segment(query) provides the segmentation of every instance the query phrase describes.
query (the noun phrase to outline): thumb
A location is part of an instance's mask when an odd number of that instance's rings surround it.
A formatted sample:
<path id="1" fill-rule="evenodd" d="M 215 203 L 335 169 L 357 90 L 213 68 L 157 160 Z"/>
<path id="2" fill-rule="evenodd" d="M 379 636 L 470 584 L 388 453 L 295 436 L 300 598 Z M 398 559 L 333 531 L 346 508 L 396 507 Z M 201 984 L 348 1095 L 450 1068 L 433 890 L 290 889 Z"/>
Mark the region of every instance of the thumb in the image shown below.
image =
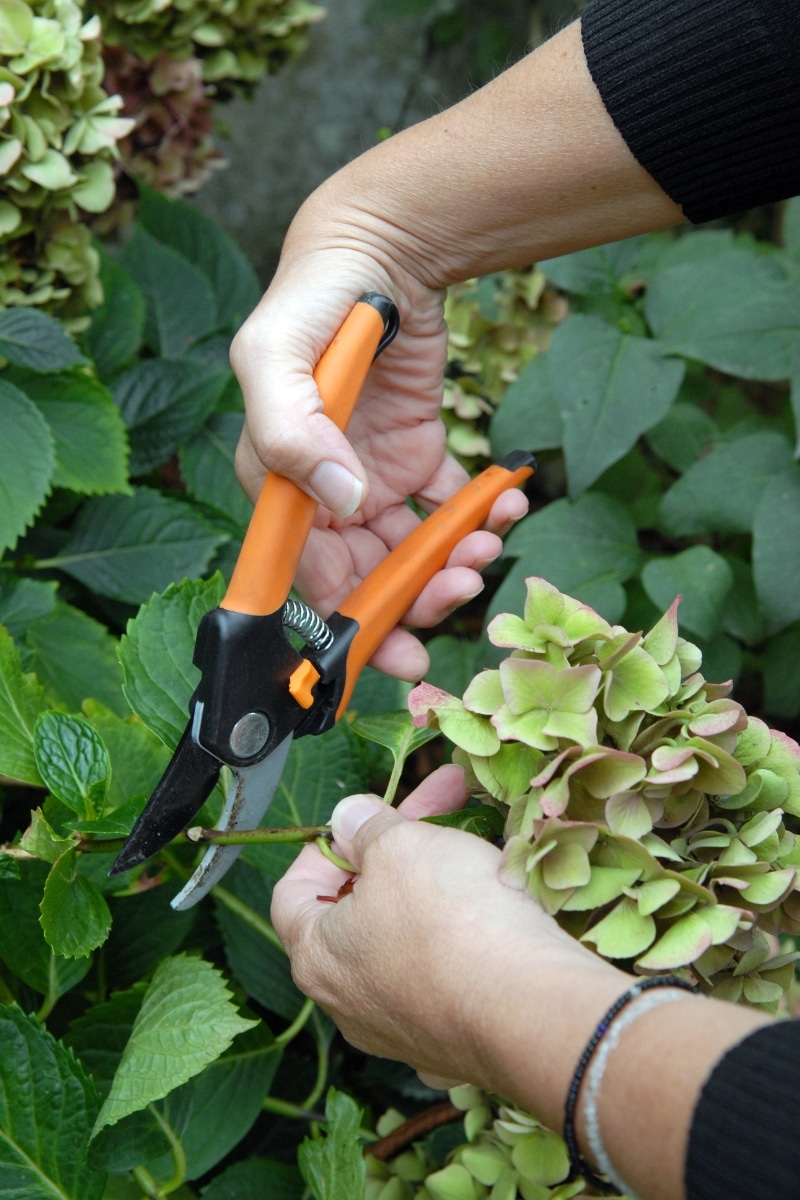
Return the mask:
<path id="1" fill-rule="evenodd" d="M 379 836 L 388 826 L 404 822 L 405 818 L 376 795 L 357 794 L 345 798 L 338 802 L 331 815 L 330 822 L 334 840 L 340 853 L 359 870 L 366 847 Z"/>

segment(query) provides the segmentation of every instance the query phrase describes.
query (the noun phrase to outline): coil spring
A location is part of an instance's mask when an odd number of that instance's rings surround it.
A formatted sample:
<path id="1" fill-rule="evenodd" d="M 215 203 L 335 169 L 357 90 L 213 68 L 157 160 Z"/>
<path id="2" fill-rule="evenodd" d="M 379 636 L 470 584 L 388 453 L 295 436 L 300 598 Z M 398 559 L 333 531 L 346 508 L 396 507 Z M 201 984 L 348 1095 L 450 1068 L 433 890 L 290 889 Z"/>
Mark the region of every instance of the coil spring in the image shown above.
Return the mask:
<path id="1" fill-rule="evenodd" d="M 290 598 L 286 602 L 283 612 L 283 623 L 303 638 L 306 643 L 314 650 L 319 651 L 327 649 L 332 643 L 334 639 L 334 634 L 324 620 L 312 609 L 300 601 Z"/>

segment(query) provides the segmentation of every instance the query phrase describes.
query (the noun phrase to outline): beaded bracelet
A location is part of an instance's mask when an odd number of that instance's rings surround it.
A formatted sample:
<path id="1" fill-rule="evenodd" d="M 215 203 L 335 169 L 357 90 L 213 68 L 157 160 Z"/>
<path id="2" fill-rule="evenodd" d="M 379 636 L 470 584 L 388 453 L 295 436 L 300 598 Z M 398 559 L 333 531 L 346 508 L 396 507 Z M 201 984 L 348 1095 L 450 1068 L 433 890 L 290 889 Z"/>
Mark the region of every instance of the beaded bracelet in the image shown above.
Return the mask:
<path id="1" fill-rule="evenodd" d="M 673 976 L 648 977 L 638 982 L 620 996 L 604 1015 L 586 1046 L 577 1065 L 566 1097 L 563 1136 L 569 1155 L 571 1169 L 569 1180 L 581 1177 L 585 1183 L 604 1195 L 621 1195 L 620 1189 L 610 1182 L 599 1177 L 589 1166 L 581 1155 L 578 1145 L 575 1123 L 580 1089 L 585 1073 L 599 1045 L 612 1023 L 621 1011 L 639 996 L 653 988 L 677 988 L 697 994 L 697 988 L 683 979 Z"/>

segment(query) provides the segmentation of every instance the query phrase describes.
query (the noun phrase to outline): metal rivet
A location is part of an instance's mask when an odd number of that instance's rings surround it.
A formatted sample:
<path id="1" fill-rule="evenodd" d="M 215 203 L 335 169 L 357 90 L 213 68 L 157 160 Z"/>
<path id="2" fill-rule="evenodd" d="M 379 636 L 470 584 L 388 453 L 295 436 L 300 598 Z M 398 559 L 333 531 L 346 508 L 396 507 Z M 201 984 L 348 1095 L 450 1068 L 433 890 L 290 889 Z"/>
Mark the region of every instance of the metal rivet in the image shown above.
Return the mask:
<path id="1" fill-rule="evenodd" d="M 230 742 L 230 748 L 237 757 L 244 759 L 254 756 L 266 745 L 270 734 L 270 722 L 265 714 L 258 712 L 251 712 L 246 714 L 238 720 L 231 731 Z"/>

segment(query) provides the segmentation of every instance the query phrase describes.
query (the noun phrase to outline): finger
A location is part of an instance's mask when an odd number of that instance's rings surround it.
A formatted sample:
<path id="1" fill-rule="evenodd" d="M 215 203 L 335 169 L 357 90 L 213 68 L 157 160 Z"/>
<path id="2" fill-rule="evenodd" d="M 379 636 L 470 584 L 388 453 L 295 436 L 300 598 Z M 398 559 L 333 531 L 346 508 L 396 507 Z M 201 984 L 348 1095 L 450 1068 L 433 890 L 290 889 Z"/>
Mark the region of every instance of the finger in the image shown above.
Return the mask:
<path id="1" fill-rule="evenodd" d="M 431 1089 L 444 1091 L 462 1085 L 464 1081 L 462 1080 L 446 1078 L 419 1071 L 421 1072 L 417 1072 L 418 1077 L 423 1084 Z"/>
<path id="2" fill-rule="evenodd" d="M 371 843 L 392 826 L 404 823 L 406 819 L 399 811 L 386 804 L 376 796 L 367 794 L 357 794 L 342 798 L 331 813 L 330 824 L 334 839 L 341 854 L 359 870 L 365 853 Z"/>
<path id="3" fill-rule="evenodd" d="M 424 779 L 422 783 L 397 806 L 397 811 L 407 818 L 413 819 L 457 811 L 465 805 L 468 796 L 463 768 L 453 764 L 447 764 L 438 768 Z"/>
<path id="4" fill-rule="evenodd" d="M 288 948 L 299 938 L 302 932 L 322 917 L 329 905 L 318 900 L 319 895 L 336 895 L 338 890 L 349 876 L 347 872 L 322 855 L 315 845 L 307 845 L 300 853 L 274 888 L 271 906 L 271 921 L 282 944 Z"/>

